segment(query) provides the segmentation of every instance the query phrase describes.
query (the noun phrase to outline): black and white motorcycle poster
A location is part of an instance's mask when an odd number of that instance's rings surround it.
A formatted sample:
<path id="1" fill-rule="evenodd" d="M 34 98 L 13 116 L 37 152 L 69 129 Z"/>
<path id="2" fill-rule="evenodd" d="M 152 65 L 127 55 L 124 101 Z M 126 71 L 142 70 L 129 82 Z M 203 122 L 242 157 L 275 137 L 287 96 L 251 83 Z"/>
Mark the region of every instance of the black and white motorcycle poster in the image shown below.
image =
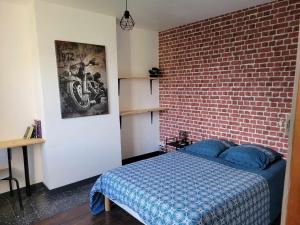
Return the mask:
<path id="1" fill-rule="evenodd" d="M 107 82 L 106 57 L 105 46 L 80 43 L 61 41 L 55 41 L 57 67 L 59 84 L 61 107 L 61 114 L 63 119 L 68 118 L 72 118 L 86 116 L 99 115 L 108 114 Z"/>

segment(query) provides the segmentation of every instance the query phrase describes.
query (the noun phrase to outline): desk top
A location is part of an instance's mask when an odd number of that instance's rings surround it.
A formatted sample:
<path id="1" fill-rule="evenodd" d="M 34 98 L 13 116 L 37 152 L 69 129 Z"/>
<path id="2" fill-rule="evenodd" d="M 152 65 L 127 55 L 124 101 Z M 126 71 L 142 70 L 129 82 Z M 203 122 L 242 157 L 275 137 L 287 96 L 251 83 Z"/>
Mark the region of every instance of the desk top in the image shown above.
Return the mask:
<path id="1" fill-rule="evenodd" d="M 0 149 L 3 149 L 12 148 L 26 146 L 38 144 L 41 144 L 45 142 L 45 140 L 41 138 L 32 138 L 30 139 L 18 139 L 10 140 L 0 141 Z"/>

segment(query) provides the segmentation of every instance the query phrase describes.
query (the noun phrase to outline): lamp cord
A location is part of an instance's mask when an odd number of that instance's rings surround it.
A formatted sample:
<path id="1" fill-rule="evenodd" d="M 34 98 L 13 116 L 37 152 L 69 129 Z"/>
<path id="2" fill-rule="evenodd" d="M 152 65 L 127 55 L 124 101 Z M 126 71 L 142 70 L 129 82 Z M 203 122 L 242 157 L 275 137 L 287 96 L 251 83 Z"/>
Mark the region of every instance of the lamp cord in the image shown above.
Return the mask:
<path id="1" fill-rule="evenodd" d="M 127 9 L 127 0 L 126 1 L 126 11 Z"/>

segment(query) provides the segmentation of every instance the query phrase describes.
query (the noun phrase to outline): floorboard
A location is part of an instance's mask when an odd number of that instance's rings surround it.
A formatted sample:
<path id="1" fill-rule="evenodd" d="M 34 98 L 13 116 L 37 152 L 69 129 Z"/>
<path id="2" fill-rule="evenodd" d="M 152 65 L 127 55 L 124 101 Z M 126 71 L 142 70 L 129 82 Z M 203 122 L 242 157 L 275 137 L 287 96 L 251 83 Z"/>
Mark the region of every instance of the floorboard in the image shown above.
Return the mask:
<path id="1" fill-rule="evenodd" d="M 35 225 L 69 225 L 126 225 L 141 225 L 141 223 L 133 217 L 117 206 L 113 206 L 111 212 L 105 212 L 100 215 L 96 216 L 92 216 L 89 210 L 88 203 L 83 205 L 69 210 L 39 222 L 35 223 Z"/>
<path id="2" fill-rule="evenodd" d="M 113 209 L 109 212 L 105 212 L 97 216 L 92 216 L 89 210 L 88 204 L 84 204 L 83 206 L 77 207 L 44 220 L 34 224 L 35 225 L 58 225 L 56 224 L 63 225 L 143 225 L 141 223 L 122 209 L 115 205 L 111 208 Z M 280 218 L 279 218 L 271 225 L 280 225 Z"/>
<path id="3" fill-rule="evenodd" d="M 20 210 L 16 194 L 15 192 L 14 197 L 10 197 L 8 193 L 2 194 L 0 196 L 0 225 L 30 225 L 38 221 L 57 215 L 62 212 L 66 212 L 67 210 L 76 208 L 88 202 L 89 193 L 91 189 L 94 182 L 90 182 L 88 183 L 80 184 L 76 186 L 72 185 L 69 187 L 60 188 L 55 190 L 50 191 L 43 185 L 40 186 L 32 190 L 32 196 L 26 196 L 24 190 L 22 192 L 22 197 L 24 206 L 24 210 Z"/>

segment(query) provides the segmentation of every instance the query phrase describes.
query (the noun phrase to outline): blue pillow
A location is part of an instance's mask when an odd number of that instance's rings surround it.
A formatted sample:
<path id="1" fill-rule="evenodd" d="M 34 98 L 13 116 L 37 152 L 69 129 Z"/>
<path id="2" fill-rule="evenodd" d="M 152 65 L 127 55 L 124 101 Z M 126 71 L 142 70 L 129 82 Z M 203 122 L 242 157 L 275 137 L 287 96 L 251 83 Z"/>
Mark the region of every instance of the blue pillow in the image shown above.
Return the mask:
<path id="1" fill-rule="evenodd" d="M 276 160 L 282 157 L 283 156 L 279 153 L 269 148 L 257 145 L 248 144 L 244 144 L 236 147 L 232 147 L 223 152 L 219 157 L 225 160 L 238 165 L 242 166 L 246 168 L 261 169 L 265 169 L 265 168 Z"/>
<path id="2" fill-rule="evenodd" d="M 236 146 L 235 144 L 229 141 L 224 140 L 220 140 L 208 139 L 209 140 L 204 140 L 185 147 L 185 151 L 188 153 L 199 156 L 203 155 L 205 156 L 216 157 L 226 149 L 232 146 Z"/>

